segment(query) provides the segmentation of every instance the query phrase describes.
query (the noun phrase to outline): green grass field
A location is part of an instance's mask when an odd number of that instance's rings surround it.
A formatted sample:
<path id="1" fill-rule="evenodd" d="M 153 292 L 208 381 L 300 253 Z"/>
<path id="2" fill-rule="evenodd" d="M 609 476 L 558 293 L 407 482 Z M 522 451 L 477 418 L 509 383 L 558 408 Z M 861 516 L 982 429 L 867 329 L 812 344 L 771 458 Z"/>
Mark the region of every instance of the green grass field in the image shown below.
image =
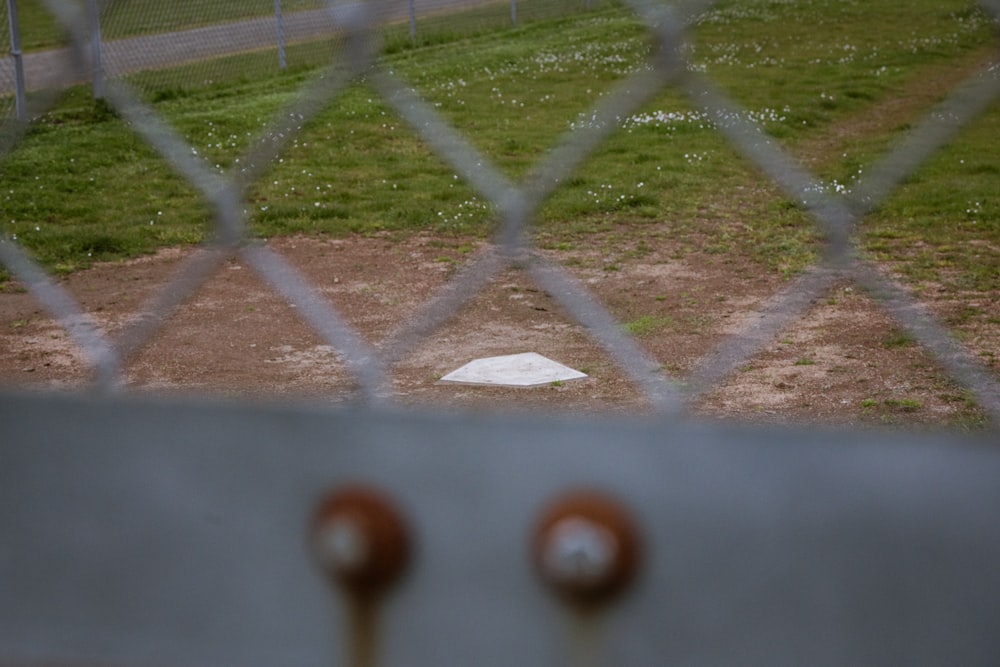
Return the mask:
<path id="1" fill-rule="evenodd" d="M 712 78 L 745 108 L 748 117 L 821 176 L 832 191 L 849 191 L 870 165 L 947 91 L 995 51 L 994 23 L 967 2 L 919 0 L 913 3 L 744 0 L 720 3 L 693 26 L 688 53 L 695 68 Z M 814 259 L 819 241 L 808 215 L 733 151 L 714 128 L 719 121 L 669 89 L 632 117 L 620 119 L 620 130 L 566 182 L 546 204 L 535 228 L 543 244 L 585 243 L 587 234 L 623 226 L 639 234 L 650 224 L 679 245 L 752 258 L 764 270 L 793 274 Z M 593 11 L 466 36 L 457 28 L 415 48 L 390 33 L 384 65 L 407 81 L 484 154 L 513 179 L 522 178 L 567 131 L 590 122 L 590 109 L 619 82 L 643 66 L 650 49 L 648 34 L 630 11 L 605 5 Z M 17 240 L 51 271 L 73 271 L 98 260 L 115 259 L 202 240 L 211 229 L 210 213 L 193 188 L 178 177 L 119 119 L 82 88 L 70 91 L 0 163 L 0 234 Z M 304 128 L 283 155 L 250 190 L 245 206 L 258 235 L 431 231 L 481 237 L 494 229 L 492 210 L 362 81 L 342 93 L 327 110 Z M 1000 108 L 994 108 L 936 156 L 865 222 L 862 232 L 866 247 L 879 258 L 894 260 L 915 280 L 932 280 L 961 290 L 1000 291 L 1000 204 L 997 197 L 1000 148 Z M 225 174 L 241 168 L 240 161 L 316 70 L 309 62 L 278 72 L 272 54 L 250 54 L 134 77 L 135 84 L 209 165 Z"/>

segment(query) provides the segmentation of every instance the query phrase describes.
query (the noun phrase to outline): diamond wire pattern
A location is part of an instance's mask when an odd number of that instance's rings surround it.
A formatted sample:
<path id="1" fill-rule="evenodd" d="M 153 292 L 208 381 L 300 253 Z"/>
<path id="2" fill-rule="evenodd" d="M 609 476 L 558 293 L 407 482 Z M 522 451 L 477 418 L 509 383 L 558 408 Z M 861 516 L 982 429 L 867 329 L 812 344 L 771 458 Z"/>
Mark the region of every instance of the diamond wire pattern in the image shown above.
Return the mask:
<path id="1" fill-rule="evenodd" d="M 327 343 L 339 351 L 358 383 L 362 398 L 374 404 L 390 401 L 388 368 L 442 324 L 506 267 L 521 267 L 590 333 L 663 414 L 681 414 L 687 402 L 707 391 L 760 350 L 838 280 L 846 278 L 870 290 L 889 314 L 971 392 L 996 423 L 1000 423 L 1000 386 L 990 372 L 961 346 L 921 303 L 869 261 L 861 258 L 852 236 L 862 219 L 941 146 L 1000 96 L 1000 75 L 986 69 L 969 78 L 872 169 L 851 195 L 829 194 L 809 172 L 740 114 L 738 106 L 709 80 L 690 71 L 682 54 L 685 27 L 712 3 L 698 0 L 675 8 L 641 0 L 628 2 L 652 32 L 656 45 L 647 66 L 626 79 L 593 112 L 594 122 L 568 133 L 520 184 L 510 181 L 410 88 L 379 64 L 371 33 L 384 17 L 398 11 L 398 2 L 330 4 L 331 17 L 347 36 L 343 62 L 331 65 L 324 76 L 305 86 L 291 106 L 279 113 L 276 130 L 249 151 L 245 171 L 229 179 L 211 171 L 152 109 L 120 81 L 108 82 L 107 99 L 141 136 L 199 191 L 215 213 L 214 237 L 203 252 L 193 255 L 116 342 L 107 339 L 73 299 L 9 239 L 0 240 L 0 260 L 35 295 L 89 357 L 100 388 L 111 391 L 120 387 L 122 366 L 158 329 L 176 307 L 201 286 L 226 259 L 238 254 L 290 303 Z M 534 253 L 527 232 L 536 213 L 551 194 L 617 127 L 617 119 L 628 116 L 668 85 L 676 86 L 709 115 L 737 120 L 717 125 L 730 143 L 792 198 L 803 203 L 827 240 L 823 259 L 768 302 L 748 330 L 730 337 L 700 362 L 684 385 L 663 375 L 658 364 L 619 325 L 617 321 L 568 271 Z M 243 192 L 294 137 L 296 129 L 335 101 L 337 94 L 361 75 L 500 215 L 496 243 L 466 266 L 376 351 L 358 335 L 292 265 L 248 236 L 242 203 Z M 79 63 L 85 62 L 85 21 L 79 4 L 51 0 L 48 6 L 70 33 Z M 9 150 L 23 131 L 6 129 L 2 149 Z M 995 17 L 1000 16 L 999 0 L 980 2 Z"/>

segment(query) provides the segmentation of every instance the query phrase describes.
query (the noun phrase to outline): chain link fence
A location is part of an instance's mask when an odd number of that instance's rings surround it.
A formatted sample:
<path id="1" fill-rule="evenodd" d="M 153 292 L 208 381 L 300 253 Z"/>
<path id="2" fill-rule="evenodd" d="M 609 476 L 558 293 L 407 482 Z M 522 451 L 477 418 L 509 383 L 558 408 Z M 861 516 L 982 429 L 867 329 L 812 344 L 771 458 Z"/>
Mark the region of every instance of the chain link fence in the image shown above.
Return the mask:
<path id="1" fill-rule="evenodd" d="M 0 35 L 0 53 L 2 57 L 0 68 L 0 87 L 5 93 L 0 99 L 0 117 L 6 118 L 16 116 L 18 112 L 17 103 L 19 94 L 23 94 L 22 89 L 18 84 L 18 64 L 17 60 L 20 56 L 20 50 L 16 43 L 19 33 L 16 17 L 10 10 L 16 8 L 16 4 L 9 2 L 0 7 L 0 24 L 5 28 Z"/>
<path id="2" fill-rule="evenodd" d="M 31 661 L 47 658 L 198 664 L 325 664 L 334 659 L 323 645 L 330 610 L 315 581 L 303 572 L 300 527 L 324 485 L 367 479 L 398 496 L 424 546 L 413 581 L 382 620 L 390 628 L 380 650 L 388 662 L 510 664 L 566 661 L 561 644 L 578 664 L 805 662 L 813 664 L 994 664 L 998 655 L 1000 534 L 994 521 L 1000 464 L 992 449 L 909 442 L 892 435 L 775 433 L 746 428 L 714 430 L 683 421 L 690 404 L 750 359 L 840 279 L 860 285 L 1000 423 L 1000 389 L 996 378 L 903 287 L 858 252 L 855 229 L 917 168 L 1000 96 L 1000 77 L 992 70 L 977 72 L 872 168 L 849 196 L 832 193 L 776 143 L 767 139 L 720 87 L 688 66 L 683 45 L 705 2 L 671 6 L 637 0 L 629 4 L 647 26 L 656 45 L 646 65 L 625 79 L 520 182 L 511 179 L 376 57 L 371 33 L 408 16 L 406 3 L 338 3 L 316 10 L 340 36 L 338 56 L 323 76 L 306 85 L 281 117 L 289 119 L 243 155 L 244 170 L 229 176 L 209 168 L 123 76 L 108 76 L 101 92 L 108 104 L 200 194 L 214 215 L 213 237 L 114 340 L 100 330 L 75 299 L 10 238 L 0 239 L 0 261 L 62 325 L 95 368 L 95 392 L 105 398 L 8 396 L 0 400 L 0 522 L 7 540 L 0 554 L 0 657 Z M 736 149 L 811 214 L 825 243 L 822 259 L 768 302 L 748 329 L 725 340 L 685 378 L 672 378 L 570 271 L 537 252 L 528 233 L 544 202 L 645 102 L 672 85 L 712 116 L 733 119 L 717 128 Z M 498 213 L 498 232 L 489 249 L 478 255 L 378 348 L 368 343 L 294 266 L 268 246 L 252 242 L 245 216 L 244 193 L 294 139 L 297 128 L 329 106 L 359 75 Z M 588 332 L 649 399 L 660 417 L 654 424 L 537 422 L 394 412 L 391 368 L 510 266 L 524 271 Z M 361 409 L 339 413 L 145 403 L 122 396 L 122 368 L 220 266 L 238 256 L 340 354 L 356 381 Z M 636 509 L 651 559 L 637 595 L 611 615 L 565 610 L 544 597 L 522 565 L 526 525 L 553 491 L 583 484 L 608 489 Z M 93 62 L 85 8 L 57 1 L 51 6 L 72 38 L 66 65 Z M 354 665 L 374 664 L 363 614 L 348 604 L 333 613 L 335 628 L 354 628 Z M 273 6 L 241 7 L 240 22 L 262 22 L 252 42 L 272 41 L 276 30 Z M 104 34 L 140 23 L 145 14 L 126 5 L 103 9 Z M 107 48 L 106 72 L 145 51 L 137 35 L 123 53 Z M 26 127 L 8 116 L 4 150 L 11 150 Z M 597 531 L 569 550 L 592 559 Z"/>
<path id="3" fill-rule="evenodd" d="M 0 53 L 5 64 L 0 70 L 2 78 L 0 82 L 4 91 L 10 91 L 15 89 L 15 83 L 9 72 L 13 71 L 12 63 L 7 62 L 13 59 L 12 53 L 11 38 L 14 33 L 6 3 L 0 10 L 1 25 L 5 28 L 0 36 Z M 12 95 L 4 95 L 0 104 L 0 116 L 6 118 L 13 115 L 12 104 L 14 99 Z"/>
<path id="4" fill-rule="evenodd" d="M 319 0 L 279 0 L 184 2 L 154 5 L 125 0 L 88 0 L 82 4 L 80 35 L 85 41 L 86 68 L 82 71 L 62 62 L 68 54 L 44 48 L 29 48 L 26 77 L 17 81 L 15 61 L 22 54 L 9 40 L 2 50 L 11 60 L 0 65 L 3 100 L 12 106 L 15 94 L 24 95 L 30 90 L 59 87 L 76 80 L 90 80 L 98 97 L 103 96 L 104 78 L 127 78 L 138 93 L 153 97 L 173 80 L 159 75 L 162 70 L 184 64 L 193 65 L 191 76 L 219 82 L 254 76 L 253 70 L 317 67 L 329 61 L 337 51 L 343 31 Z M 386 52 L 453 39 L 457 35 L 472 35 L 601 7 L 599 0 L 535 0 L 531 2 L 463 2 L 459 0 L 408 0 L 396 4 L 385 20 Z M 9 8 L 17 5 L 11 0 L 4 9 L 5 40 L 20 37 L 21 30 Z M 58 33 L 58 28 L 45 27 L 35 39 Z M 256 63 L 248 62 L 245 56 L 253 52 L 260 56 Z"/>
<path id="5" fill-rule="evenodd" d="M 701 8 L 671 9 L 654 3 L 634 7 L 650 27 L 657 45 L 646 67 L 640 68 L 592 111 L 589 124 L 577 128 L 537 164 L 529 180 L 521 184 L 510 180 L 375 56 L 368 33 L 405 14 L 405 4 L 333 5 L 323 16 L 342 34 L 342 51 L 326 75 L 306 86 L 274 130 L 243 156 L 244 169 L 232 177 L 211 170 L 124 79 L 108 78 L 106 100 L 199 192 L 215 215 L 215 244 L 191 263 L 117 342 L 106 339 L 66 294 L 8 239 L 1 245 L 4 263 L 52 310 L 93 361 L 101 387 L 109 390 L 119 385 L 122 363 L 145 344 L 178 305 L 227 257 L 239 254 L 315 328 L 329 345 L 341 352 L 367 400 L 379 403 L 389 399 L 389 368 L 450 317 L 506 266 L 519 265 L 581 323 L 662 412 L 675 414 L 746 361 L 840 279 L 852 280 L 875 295 L 903 330 L 932 353 L 960 384 L 968 388 L 995 421 L 1000 413 L 1000 394 L 995 377 L 903 288 L 857 251 L 855 232 L 860 221 L 944 143 L 996 99 L 997 72 L 983 70 L 954 92 L 910 134 L 909 138 L 875 165 L 848 197 L 832 193 L 759 129 L 722 91 L 684 62 L 684 29 Z M 821 262 L 789 285 L 761 314 L 752 330 L 733 336 L 706 357 L 683 383 L 656 371 L 659 366 L 569 272 L 534 252 L 527 232 L 543 204 L 627 117 L 666 86 L 677 86 L 710 117 L 732 119 L 717 126 L 735 148 L 810 212 L 827 245 Z M 501 222 L 494 250 L 471 263 L 377 351 L 366 343 L 283 258 L 263 246 L 244 246 L 249 236 L 242 197 L 309 120 L 337 98 L 347 85 L 363 72 L 368 82 L 479 195 L 494 207 Z M 77 62 L 85 62 L 93 48 L 83 6 L 64 5 L 60 18 L 72 31 Z M 132 43 L 127 53 L 149 55 L 155 42 Z M 104 20 L 112 25 L 139 23 L 124 13 L 115 20 L 110 8 Z M 193 18 L 178 12 L 179 25 L 189 25 Z M 124 53 L 111 59 L 128 62 Z"/>

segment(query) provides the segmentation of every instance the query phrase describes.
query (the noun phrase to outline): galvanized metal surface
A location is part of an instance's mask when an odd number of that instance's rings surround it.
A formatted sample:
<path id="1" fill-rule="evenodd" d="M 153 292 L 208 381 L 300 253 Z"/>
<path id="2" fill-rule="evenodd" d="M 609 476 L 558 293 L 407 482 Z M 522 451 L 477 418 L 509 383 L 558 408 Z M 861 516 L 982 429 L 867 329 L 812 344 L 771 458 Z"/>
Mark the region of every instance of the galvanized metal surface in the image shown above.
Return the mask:
<path id="1" fill-rule="evenodd" d="M 381 664 L 506 666 L 566 663 L 580 641 L 591 643 L 593 664 L 995 665 L 1000 659 L 1000 483 L 1000 452 L 988 442 L 944 445 L 938 437 L 878 433 L 758 430 L 661 421 L 603 422 L 374 411 L 365 409 L 323 410 L 5 395 L 0 407 L 0 661 L 73 658 L 72 664 L 246 666 L 346 664 L 347 605 L 324 581 L 307 547 L 307 527 L 318 502 L 328 491 L 360 482 L 384 491 L 402 507 L 414 541 L 414 560 L 401 586 L 388 596 L 379 619 Z M 586 623 L 550 594 L 531 567 L 532 532 L 549 502 L 581 486 L 615 497 L 633 515 L 643 546 L 640 572 L 624 598 L 596 616 L 581 639 L 577 626 Z"/>

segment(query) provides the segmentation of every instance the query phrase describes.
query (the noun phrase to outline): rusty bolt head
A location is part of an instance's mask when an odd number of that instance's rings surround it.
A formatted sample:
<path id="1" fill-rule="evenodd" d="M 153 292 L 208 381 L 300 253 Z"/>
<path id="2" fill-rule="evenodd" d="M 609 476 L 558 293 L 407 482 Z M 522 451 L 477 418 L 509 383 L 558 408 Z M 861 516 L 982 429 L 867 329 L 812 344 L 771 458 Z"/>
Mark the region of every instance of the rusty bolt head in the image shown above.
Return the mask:
<path id="1" fill-rule="evenodd" d="M 388 589 L 403 573 L 410 557 L 411 546 L 409 535 L 400 513 L 386 496 L 368 487 L 350 487 L 334 492 L 322 500 L 317 509 L 310 528 L 310 539 L 315 556 L 320 564 L 338 584 L 352 594 L 365 595 L 377 595 Z"/>
<path id="2" fill-rule="evenodd" d="M 565 585 L 571 585 L 578 582 L 588 585 L 598 582 L 610 575 L 613 569 L 618 550 L 617 540 L 606 528 L 590 520 L 575 516 L 570 516 L 557 521 L 549 530 L 548 543 L 541 556 L 544 570 L 550 578 Z"/>
<path id="3" fill-rule="evenodd" d="M 623 591 L 634 577 L 638 566 L 639 548 L 637 534 L 633 523 L 625 509 L 611 498 L 595 492 L 578 492 L 564 497 L 553 504 L 543 515 L 536 530 L 533 545 L 533 556 L 536 567 L 543 580 L 560 596 L 573 603 L 593 605 L 605 603 Z"/>

